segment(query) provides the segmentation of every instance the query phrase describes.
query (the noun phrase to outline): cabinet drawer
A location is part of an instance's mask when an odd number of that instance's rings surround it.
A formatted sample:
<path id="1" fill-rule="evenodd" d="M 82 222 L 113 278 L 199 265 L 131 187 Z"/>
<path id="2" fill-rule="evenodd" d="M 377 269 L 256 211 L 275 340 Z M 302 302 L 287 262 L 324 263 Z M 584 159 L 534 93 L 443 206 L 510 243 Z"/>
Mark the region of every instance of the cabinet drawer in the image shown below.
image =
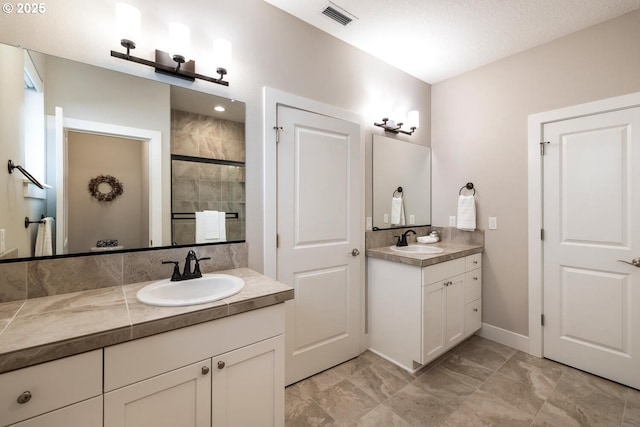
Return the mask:
<path id="1" fill-rule="evenodd" d="M 12 427 L 98 427 L 103 425 L 103 400 L 102 396 L 98 396 L 85 401 L 50 412 L 9 426 Z"/>
<path id="2" fill-rule="evenodd" d="M 58 408 L 100 395 L 102 391 L 102 349 L 53 361 L 25 368 L 0 375 L 0 419 L 4 425 L 13 423 L 51 411 Z M 18 397 L 26 395 L 27 391 L 31 396 L 25 403 L 18 403 Z"/>
<path id="3" fill-rule="evenodd" d="M 457 275 L 465 273 L 465 258 L 459 258 L 454 260 L 448 261 L 423 268 L 423 280 L 422 285 L 429 285 Z"/>
<path id="4" fill-rule="evenodd" d="M 476 269 L 478 270 L 473 270 L 465 274 L 465 282 L 464 293 L 465 305 L 481 297 L 481 288 L 482 284 L 481 269 Z"/>
<path id="5" fill-rule="evenodd" d="M 481 306 L 481 299 L 478 299 L 466 305 L 465 310 L 465 336 L 469 336 L 481 328 L 482 313 Z"/>
<path id="6" fill-rule="evenodd" d="M 465 257 L 466 265 L 466 271 L 470 271 L 474 269 L 480 268 L 482 265 L 482 253 L 479 253 L 471 255 Z"/>

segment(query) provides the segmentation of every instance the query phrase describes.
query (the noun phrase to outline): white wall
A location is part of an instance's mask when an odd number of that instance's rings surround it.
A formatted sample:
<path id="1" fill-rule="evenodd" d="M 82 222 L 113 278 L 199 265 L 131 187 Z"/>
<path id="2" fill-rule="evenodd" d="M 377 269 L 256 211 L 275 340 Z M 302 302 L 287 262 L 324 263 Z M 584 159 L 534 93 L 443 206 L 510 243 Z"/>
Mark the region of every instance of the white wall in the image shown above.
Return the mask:
<path id="1" fill-rule="evenodd" d="M 199 73 L 215 76 L 215 66 L 210 62 L 212 41 L 221 36 L 233 43 L 233 61 L 228 77 L 230 84 L 228 88 L 201 81 L 192 84 L 170 81 L 206 92 L 246 101 L 247 181 L 247 240 L 249 244 L 249 266 L 262 272 L 262 237 L 263 229 L 262 188 L 263 160 L 262 87 L 267 86 L 312 99 L 363 115 L 366 123 L 367 154 L 370 154 L 372 123 L 397 108 L 419 109 L 421 117 L 421 128 L 409 139 L 429 145 L 430 86 L 324 33 L 260 0 L 195 0 L 179 2 L 168 0 L 149 1 L 131 0 L 142 12 L 142 37 L 134 55 L 152 59 L 154 48 L 165 48 L 169 22 L 176 20 L 183 22 L 192 29 L 193 56 Z M 92 1 L 90 8 L 83 0 L 67 0 L 49 4 L 46 13 L 40 16 L 3 16 L 0 41 L 92 64 L 167 81 L 165 76 L 156 76 L 152 69 L 110 57 L 109 50 L 123 50 L 113 36 L 115 0 Z M 368 184 L 366 190 L 370 200 L 370 170 L 368 170 Z"/>
<path id="2" fill-rule="evenodd" d="M 483 262 L 483 322 L 523 335 L 528 336 L 527 229 L 527 117 L 531 114 L 609 97 L 640 91 L 640 11 L 637 11 L 434 85 L 432 89 L 433 211 L 434 224 L 446 224 L 449 215 L 455 215 L 458 189 L 469 181 L 475 182 L 478 192 L 478 226 L 485 230 L 485 252 Z M 488 230 L 488 216 L 498 216 L 498 230 Z M 594 223 L 594 228 L 607 225 Z"/>

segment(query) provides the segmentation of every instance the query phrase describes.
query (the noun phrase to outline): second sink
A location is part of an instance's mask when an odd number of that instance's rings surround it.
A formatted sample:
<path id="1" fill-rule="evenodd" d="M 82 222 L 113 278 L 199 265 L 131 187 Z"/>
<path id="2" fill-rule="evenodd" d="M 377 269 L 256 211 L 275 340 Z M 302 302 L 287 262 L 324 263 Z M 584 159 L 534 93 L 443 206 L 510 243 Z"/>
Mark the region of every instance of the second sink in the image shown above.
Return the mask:
<path id="1" fill-rule="evenodd" d="M 136 296 L 139 301 L 146 304 L 158 306 L 183 306 L 199 304 L 215 301 L 231 296 L 241 291 L 245 284 L 244 280 L 235 276 L 224 274 L 204 274 L 201 278 L 179 281 L 172 281 L 169 279 L 161 280 L 150 284 L 144 287 L 137 292 Z"/>
<path id="2" fill-rule="evenodd" d="M 428 246 L 413 244 L 411 245 L 399 247 L 397 246 L 390 246 L 391 250 L 404 253 L 417 254 L 437 254 L 445 251 L 441 248 L 430 246 Z"/>

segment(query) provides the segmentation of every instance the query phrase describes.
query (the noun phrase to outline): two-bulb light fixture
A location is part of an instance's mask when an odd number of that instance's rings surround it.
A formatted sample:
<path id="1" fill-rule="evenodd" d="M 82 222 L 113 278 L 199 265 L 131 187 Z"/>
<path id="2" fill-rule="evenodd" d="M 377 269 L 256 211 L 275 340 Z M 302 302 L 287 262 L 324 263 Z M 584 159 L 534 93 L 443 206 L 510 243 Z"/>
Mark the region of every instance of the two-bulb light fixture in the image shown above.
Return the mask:
<path id="1" fill-rule="evenodd" d="M 419 126 L 419 110 L 408 111 L 407 120 L 408 131 L 401 128 L 406 124 L 402 122 L 395 123 L 397 122 L 388 118 L 383 118 L 381 123 L 374 123 L 375 126 L 382 127 L 386 131 L 396 134 L 400 133 L 408 135 L 412 135 Z"/>
<path id="2" fill-rule="evenodd" d="M 199 79 L 222 85 L 229 86 L 229 81 L 224 81 L 231 59 L 231 44 L 227 40 L 218 39 L 213 42 L 213 52 L 218 78 L 211 77 L 196 73 L 195 68 L 195 60 L 189 59 L 190 41 L 190 29 L 185 25 L 174 21 L 169 25 L 170 45 L 170 52 L 155 50 L 155 62 L 130 55 L 131 50 L 136 48 L 136 41 L 140 40 L 141 33 L 140 29 L 141 15 L 138 9 L 126 3 L 116 3 L 116 32 L 121 45 L 126 48 L 126 54 L 111 50 L 111 56 L 149 66 L 154 67 L 156 72 L 192 81 Z"/>

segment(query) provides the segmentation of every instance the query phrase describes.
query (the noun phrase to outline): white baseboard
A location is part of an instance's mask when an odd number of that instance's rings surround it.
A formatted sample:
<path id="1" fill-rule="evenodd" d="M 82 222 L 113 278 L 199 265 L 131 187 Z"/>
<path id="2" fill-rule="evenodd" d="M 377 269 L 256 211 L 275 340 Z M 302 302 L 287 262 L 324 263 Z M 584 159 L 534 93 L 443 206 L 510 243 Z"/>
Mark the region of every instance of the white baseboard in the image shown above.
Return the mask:
<path id="1" fill-rule="evenodd" d="M 529 354 L 529 337 L 518 334 L 489 324 L 483 323 L 481 329 L 475 334 L 477 335 L 524 352 Z"/>

